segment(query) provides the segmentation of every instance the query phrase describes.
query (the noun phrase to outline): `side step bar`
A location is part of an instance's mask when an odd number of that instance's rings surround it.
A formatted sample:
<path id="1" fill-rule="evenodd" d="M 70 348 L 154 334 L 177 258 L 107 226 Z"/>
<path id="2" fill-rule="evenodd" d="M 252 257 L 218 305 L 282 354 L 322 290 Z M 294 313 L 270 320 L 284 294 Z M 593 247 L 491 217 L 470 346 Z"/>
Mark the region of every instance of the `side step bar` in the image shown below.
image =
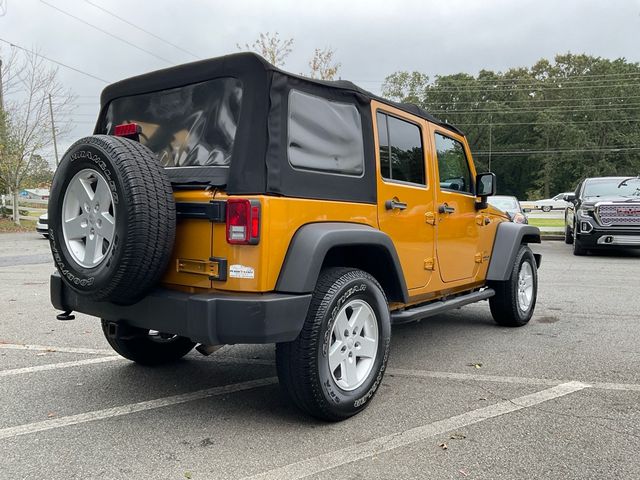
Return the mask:
<path id="1" fill-rule="evenodd" d="M 495 291 L 489 287 L 483 290 L 461 295 L 448 300 L 438 300 L 422 305 L 400 311 L 391 312 L 391 323 L 395 325 L 413 322 L 451 310 L 461 307 L 465 305 L 487 299 L 495 295 Z"/>

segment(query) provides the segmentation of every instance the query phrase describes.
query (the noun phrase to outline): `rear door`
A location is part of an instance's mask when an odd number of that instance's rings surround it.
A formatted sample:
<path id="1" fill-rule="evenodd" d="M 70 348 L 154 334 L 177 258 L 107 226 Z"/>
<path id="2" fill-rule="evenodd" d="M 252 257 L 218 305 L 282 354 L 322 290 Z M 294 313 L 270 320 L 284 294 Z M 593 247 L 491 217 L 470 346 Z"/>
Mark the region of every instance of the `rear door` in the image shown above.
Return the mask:
<path id="1" fill-rule="evenodd" d="M 483 220 L 476 213 L 476 197 L 474 191 L 475 172 L 462 137 L 443 129 L 432 127 L 438 180 L 436 184 L 437 240 L 437 258 L 442 282 L 454 282 L 469 279 L 476 276 L 481 259 L 476 254 L 480 252 L 479 224 L 477 219 Z"/>
<path id="2" fill-rule="evenodd" d="M 433 192 L 429 187 L 429 178 L 431 174 L 426 167 L 425 157 L 426 123 L 419 119 L 409 120 L 391 107 L 377 108 L 374 102 L 374 120 L 376 128 L 378 203 L 378 214 L 379 228 L 390 236 L 394 244 L 400 260 L 407 285 L 409 290 L 423 287 L 428 284 L 434 267 L 433 260 L 434 241 Z M 431 223 L 427 223 L 431 217 Z"/>

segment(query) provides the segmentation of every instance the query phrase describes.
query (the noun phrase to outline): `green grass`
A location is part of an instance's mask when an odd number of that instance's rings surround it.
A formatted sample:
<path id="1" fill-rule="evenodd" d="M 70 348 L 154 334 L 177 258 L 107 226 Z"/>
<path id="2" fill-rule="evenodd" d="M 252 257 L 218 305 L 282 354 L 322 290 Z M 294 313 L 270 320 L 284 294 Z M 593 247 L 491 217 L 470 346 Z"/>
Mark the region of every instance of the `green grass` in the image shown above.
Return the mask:
<path id="1" fill-rule="evenodd" d="M 21 225 L 19 226 L 15 225 L 13 221 L 9 218 L 0 218 L 0 233 L 28 232 L 35 232 L 35 227 L 36 221 L 25 220 L 21 220 Z"/>
<path id="2" fill-rule="evenodd" d="M 541 227 L 564 227 L 565 223 L 564 224 L 564 219 L 546 218 L 533 218 L 529 217 L 528 220 L 530 225 Z"/>

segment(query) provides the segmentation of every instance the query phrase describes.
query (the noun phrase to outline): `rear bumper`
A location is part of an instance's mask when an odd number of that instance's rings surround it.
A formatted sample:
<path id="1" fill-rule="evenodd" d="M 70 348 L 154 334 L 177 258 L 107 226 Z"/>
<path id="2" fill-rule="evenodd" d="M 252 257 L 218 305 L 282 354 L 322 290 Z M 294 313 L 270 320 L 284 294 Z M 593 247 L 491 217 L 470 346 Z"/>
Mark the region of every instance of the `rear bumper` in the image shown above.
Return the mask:
<path id="1" fill-rule="evenodd" d="M 50 277 L 51 302 L 56 309 L 76 311 L 119 323 L 187 337 L 196 342 L 213 345 L 243 343 L 259 344 L 292 341 L 297 337 L 302 328 L 311 299 L 311 294 L 295 295 L 275 293 L 257 294 L 193 294 L 158 288 L 137 303 L 126 306 L 92 300 L 88 297 L 78 294 L 64 284 L 57 272 Z"/>
<path id="2" fill-rule="evenodd" d="M 47 234 L 48 232 L 48 226 L 47 224 L 43 224 L 38 221 L 36 224 L 36 231 L 41 234 Z"/>

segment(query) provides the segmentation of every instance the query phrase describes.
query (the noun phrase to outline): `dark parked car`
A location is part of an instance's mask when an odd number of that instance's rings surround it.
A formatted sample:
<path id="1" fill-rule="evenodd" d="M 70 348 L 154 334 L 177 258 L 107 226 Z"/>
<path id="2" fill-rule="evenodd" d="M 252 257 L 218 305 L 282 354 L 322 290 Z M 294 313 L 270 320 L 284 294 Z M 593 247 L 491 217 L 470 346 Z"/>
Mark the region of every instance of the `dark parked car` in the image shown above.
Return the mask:
<path id="1" fill-rule="evenodd" d="M 640 176 L 636 177 L 611 177 L 589 178 L 581 182 L 574 193 L 566 195 L 564 199 L 571 203 L 565 214 L 565 242 L 573 245 L 573 251 L 575 255 L 583 255 L 590 249 L 629 247 L 635 247 L 640 248 Z"/>
<path id="2" fill-rule="evenodd" d="M 494 195 L 487 198 L 489 204 L 507 213 L 510 217 L 511 221 L 515 223 L 528 224 L 528 219 L 517 198 L 513 196 Z"/>

